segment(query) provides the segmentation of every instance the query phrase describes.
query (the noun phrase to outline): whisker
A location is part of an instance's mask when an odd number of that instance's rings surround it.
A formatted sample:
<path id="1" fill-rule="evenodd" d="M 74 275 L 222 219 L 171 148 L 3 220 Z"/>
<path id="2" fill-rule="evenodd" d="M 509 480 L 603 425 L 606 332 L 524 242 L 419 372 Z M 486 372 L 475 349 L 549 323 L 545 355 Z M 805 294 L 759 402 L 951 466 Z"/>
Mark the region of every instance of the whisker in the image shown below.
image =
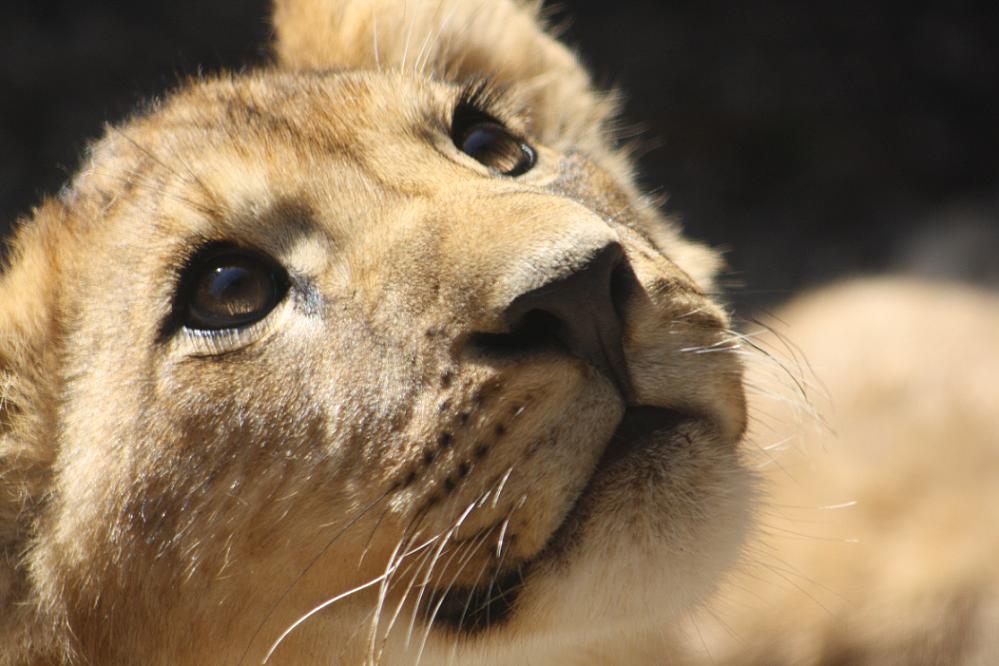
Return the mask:
<path id="1" fill-rule="evenodd" d="M 420 646 L 418 650 L 415 666 L 419 666 L 436 616 L 458 578 L 462 573 L 474 554 L 475 548 L 481 545 L 484 541 L 484 536 L 469 543 L 464 547 L 465 552 L 459 562 L 458 569 L 454 574 L 438 600 L 432 611 L 428 615 L 428 621 L 422 637 Z M 461 552 L 461 547 L 455 553 Z"/>
<path id="2" fill-rule="evenodd" d="M 411 642 L 413 632 L 415 628 L 416 618 L 425 593 L 428 588 L 434 567 L 446 543 L 449 536 L 442 536 L 441 541 L 437 548 L 433 551 L 433 555 L 427 563 L 426 570 L 422 580 L 418 585 L 419 589 L 412 611 L 406 635 L 405 643 L 408 647 Z M 417 570 L 417 574 L 414 578 L 419 576 L 420 572 Z"/>
<path id="3" fill-rule="evenodd" d="M 438 23 L 436 31 L 429 30 L 422 46 L 416 58 L 414 68 L 419 75 L 423 76 L 428 65 L 433 52 L 432 45 L 440 41 L 444 30 L 448 25 L 458 10 L 460 3 L 455 3 L 443 20 Z"/>
<path id="4" fill-rule="evenodd" d="M 409 13 L 409 0 L 404 0 L 403 13 L 403 19 L 406 23 L 406 34 L 403 52 L 399 67 L 400 71 L 404 72 L 406 67 L 414 23 L 413 17 L 410 15 L 407 22 L 407 16 Z"/>
<path id="5" fill-rule="evenodd" d="M 406 645 L 409 646 L 415 625 L 416 616 L 424 594 L 428 587 L 434 570 L 445 548 L 453 535 L 472 511 L 479 499 L 477 498 L 470 503 L 455 523 L 445 531 L 438 546 L 435 550 L 433 558 L 430 560 L 429 565 L 420 586 L 420 591 L 415 602 L 409 626 L 407 630 Z M 453 558 L 453 553 L 448 561 Z"/>
<path id="6" fill-rule="evenodd" d="M 416 568 L 391 618 L 378 651 L 377 655 L 372 655 L 372 660 L 375 664 L 379 662 L 390 633 L 419 574 L 419 570 L 433 552 L 429 547 L 443 536 L 443 531 L 431 537 L 415 548 L 406 553 L 403 557 L 407 557 L 411 554 L 426 550 L 423 558 L 418 562 L 414 563 Z M 417 539 L 419 534 L 419 520 L 413 520 L 404 532 L 402 539 L 411 542 Z M 371 637 L 371 649 L 373 652 L 374 644 L 377 640 L 377 615 L 373 620 L 373 629 Z M 412 566 L 408 565 L 402 573 L 406 575 L 413 570 Z M 378 611 L 380 613 L 384 599 L 380 599 Z M 412 536 L 409 535 L 412 530 Z"/>
<path id="7" fill-rule="evenodd" d="M 397 556 L 402 549 L 407 540 L 405 533 L 400 539 L 389 558 L 386 567 L 382 580 L 379 586 L 379 593 L 370 627 L 369 646 L 369 662 L 375 663 L 375 649 L 377 641 L 378 631 L 382 610 L 384 605 L 392 575 L 401 562 L 401 558 L 397 560 Z"/>
<path id="8" fill-rule="evenodd" d="M 243 665 L 253 643 L 269 620 L 295 587 L 304 577 L 321 559 L 338 539 L 359 521 L 373 508 L 390 494 L 394 488 L 390 488 L 367 505 L 330 539 L 319 552 L 291 582 L 273 604 L 261 620 L 251 636 L 237 666 Z"/>
<path id="9" fill-rule="evenodd" d="M 187 173 L 187 177 L 198 186 L 211 205 L 204 205 L 202 210 L 208 214 L 215 215 L 226 208 L 216 195 L 193 170 L 188 162 L 180 157 L 170 144 L 166 144 L 166 148 L 174 159 L 178 161 Z M 121 137 L 136 149 L 177 177 L 185 180 L 184 175 L 168 164 L 149 149 L 143 146 L 131 137 L 122 129 L 109 124 L 109 131 Z"/>
<path id="10" fill-rule="evenodd" d="M 460 631 L 464 624 L 464 622 L 474 597 L 474 591 L 478 586 L 479 582 L 491 564 L 487 558 L 483 563 L 478 573 L 469 588 L 469 593 L 458 621 L 458 630 Z M 451 656 L 451 662 L 456 655 L 459 642 L 455 641 L 452 647 Z M 482 539 L 475 547 L 481 546 L 485 541 L 485 533 Z"/>
<path id="11" fill-rule="evenodd" d="M 513 471 L 514 467 L 511 465 L 506 471 L 501 479 L 493 499 L 491 507 L 496 508 L 503 490 L 509 478 Z"/>
<path id="12" fill-rule="evenodd" d="M 290 625 L 278 638 L 271 646 L 261 663 L 266 664 L 277 649 L 292 632 L 317 613 L 339 601 L 382 582 L 389 572 L 386 572 L 379 576 L 345 592 L 325 601 L 312 609 Z"/>
<path id="13" fill-rule="evenodd" d="M 397 558 L 396 557 L 402 545 L 401 540 L 389 559 L 390 563 L 382 574 L 356 587 L 335 596 L 318 605 L 306 613 L 286 628 L 270 648 L 263 659 L 262 664 L 266 664 L 277 649 L 290 634 L 316 614 L 336 603 L 357 593 L 382 583 L 386 578 L 391 576 L 405 558 L 418 552 L 420 548 L 424 548 L 427 544 L 422 545 L 406 552 Z"/>
<path id="14" fill-rule="evenodd" d="M 488 625 L 490 621 L 489 608 L 491 607 L 492 593 L 499 576 L 502 571 L 508 550 L 504 551 L 502 547 L 504 538 L 509 525 L 510 520 L 515 512 L 524 504 L 520 503 L 510 510 L 501 525 L 500 532 L 497 541 L 497 546 L 496 550 L 497 562 L 485 595 L 487 600 L 486 611 L 486 624 Z"/>
<path id="15" fill-rule="evenodd" d="M 391 508 L 392 507 L 386 507 L 379 516 L 369 534 L 357 565 L 359 569 L 364 561 L 373 541 L 375 535 L 379 527 Z"/>
<path id="16" fill-rule="evenodd" d="M 372 16 L 372 42 L 373 55 L 376 67 L 376 71 L 381 72 L 382 70 L 380 55 L 378 32 L 378 13 L 376 10 Z"/>
<path id="17" fill-rule="evenodd" d="M 474 508 L 480 508 L 493 492 L 494 502 L 498 500 L 499 494 L 513 469 L 511 465 L 498 484 L 494 484 L 494 487 L 483 491 L 468 507 L 454 524 L 447 530 L 440 546 L 426 568 L 426 572 L 419 586 L 420 590 L 415 601 L 407 630 L 405 642 L 407 646 L 411 644 L 413 633 L 415 628 L 416 618 L 425 593 L 429 587 L 433 572 L 445 546 Z M 445 567 L 450 563 L 449 559 Z"/>
<path id="18" fill-rule="evenodd" d="M 402 573 L 405 575 L 412 574 L 409 578 L 409 582 L 400 599 L 386 629 L 378 656 L 379 660 L 389 637 L 389 636 L 399 617 L 411 592 L 416 585 L 421 570 L 428 560 L 432 551 L 428 549 L 424 554 L 421 560 L 413 563 L 415 569 L 408 568 Z"/>

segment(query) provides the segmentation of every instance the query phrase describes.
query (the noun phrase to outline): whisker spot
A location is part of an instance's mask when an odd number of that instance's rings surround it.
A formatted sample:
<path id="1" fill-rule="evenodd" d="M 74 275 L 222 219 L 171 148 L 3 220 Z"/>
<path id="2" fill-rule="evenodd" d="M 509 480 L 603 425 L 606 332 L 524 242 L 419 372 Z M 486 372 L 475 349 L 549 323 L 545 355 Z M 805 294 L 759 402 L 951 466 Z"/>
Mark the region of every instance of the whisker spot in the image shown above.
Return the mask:
<path id="1" fill-rule="evenodd" d="M 442 388 L 449 388 L 453 382 L 454 376 L 454 372 L 449 369 L 444 371 L 441 375 L 440 380 L 440 384 Z"/>

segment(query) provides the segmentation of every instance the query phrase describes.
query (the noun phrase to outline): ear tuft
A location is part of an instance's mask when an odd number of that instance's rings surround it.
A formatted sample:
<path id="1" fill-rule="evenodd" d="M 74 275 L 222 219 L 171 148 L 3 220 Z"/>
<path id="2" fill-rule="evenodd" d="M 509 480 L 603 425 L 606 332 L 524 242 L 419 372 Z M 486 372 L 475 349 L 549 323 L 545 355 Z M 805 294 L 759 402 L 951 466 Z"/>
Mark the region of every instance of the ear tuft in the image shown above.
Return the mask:
<path id="1" fill-rule="evenodd" d="M 486 78 L 502 87 L 514 90 L 529 107 L 535 135 L 553 147 L 573 146 L 591 153 L 606 152 L 608 145 L 605 128 L 616 109 L 612 96 L 595 91 L 586 71 L 568 49 L 545 32 L 539 17 L 539 3 L 507 0 L 276 0 L 274 19 L 276 34 L 275 50 L 280 66 L 295 69 L 336 69 L 391 70 L 415 76 L 444 78 L 459 83 L 472 79 Z"/>

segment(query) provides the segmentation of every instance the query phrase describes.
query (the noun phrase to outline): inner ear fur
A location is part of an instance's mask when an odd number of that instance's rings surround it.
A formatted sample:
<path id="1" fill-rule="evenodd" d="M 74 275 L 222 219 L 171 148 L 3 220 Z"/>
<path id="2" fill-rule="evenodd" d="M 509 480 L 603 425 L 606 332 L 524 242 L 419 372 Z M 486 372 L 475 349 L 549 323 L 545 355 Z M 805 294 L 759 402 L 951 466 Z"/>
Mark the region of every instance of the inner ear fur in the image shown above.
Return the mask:
<path id="1" fill-rule="evenodd" d="M 275 51 L 280 67 L 307 70 L 330 69 L 390 70 L 440 78 L 456 82 L 484 77 L 502 87 L 512 89 L 528 108 L 534 136 L 554 147 L 570 145 L 595 155 L 610 149 L 605 127 L 615 111 L 614 96 L 595 90 L 585 69 L 568 49 L 545 32 L 539 15 L 540 3 L 511 0 L 276 0 L 274 15 L 276 36 Z"/>

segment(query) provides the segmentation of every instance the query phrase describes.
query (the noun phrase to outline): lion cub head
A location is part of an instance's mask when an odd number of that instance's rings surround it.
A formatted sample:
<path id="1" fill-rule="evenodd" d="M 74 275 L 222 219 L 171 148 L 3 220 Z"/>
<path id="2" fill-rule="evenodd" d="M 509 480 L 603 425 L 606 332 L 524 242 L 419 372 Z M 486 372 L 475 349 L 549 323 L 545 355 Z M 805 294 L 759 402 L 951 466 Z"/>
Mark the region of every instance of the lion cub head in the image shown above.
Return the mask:
<path id="1" fill-rule="evenodd" d="M 611 107 L 567 51 L 540 30 L 532 11 L 512 2 L 286 2 L 276 7 L 279 65 L 263 71 L 193 82 L 100 140 L 70 186 L 20 227 L 0 289 L 0 662 L 170 663 L 439 663 L 546 663 L 642 650 L 654 655 L 673 618 L 701 596 L 739 543 L 746 490 L 736 448 L 745 423 L 740 366 L 731 348 L 725 312 L 708 297 L 715 256 L 685 239 L 637 193 L 624 158 L 605 135 Z"/>

